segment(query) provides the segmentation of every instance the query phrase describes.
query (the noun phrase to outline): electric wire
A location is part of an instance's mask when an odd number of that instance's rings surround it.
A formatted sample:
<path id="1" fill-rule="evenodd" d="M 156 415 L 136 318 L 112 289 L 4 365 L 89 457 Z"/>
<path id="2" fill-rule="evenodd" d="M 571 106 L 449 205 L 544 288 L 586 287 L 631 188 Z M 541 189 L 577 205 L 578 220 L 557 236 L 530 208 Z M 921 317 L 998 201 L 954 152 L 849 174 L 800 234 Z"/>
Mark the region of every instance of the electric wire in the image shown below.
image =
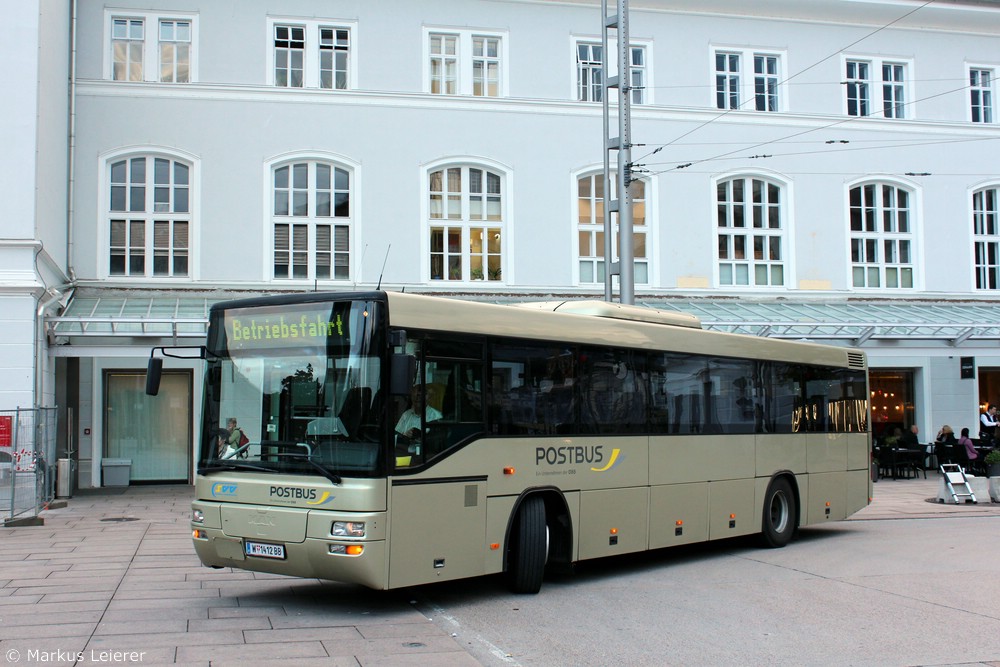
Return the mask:
<path id="1" fill-rule="evenodd" d="M 928 0 L 922 4 L 890 22 L 872 31 L 803 69 L 788 77 L 776 86 L 780 86 L 819 65 L 833 57 L 905 19 L 936 1 Z M 669 142 L 644 155 L 634 162 L 639 162 L 680 140 L 696 132 L 714 122 L 739 109 L 728 109 L 695 127 Z M 739 105 L 741 107 L 748 102 L 755 97 L 751 97 Z"/>

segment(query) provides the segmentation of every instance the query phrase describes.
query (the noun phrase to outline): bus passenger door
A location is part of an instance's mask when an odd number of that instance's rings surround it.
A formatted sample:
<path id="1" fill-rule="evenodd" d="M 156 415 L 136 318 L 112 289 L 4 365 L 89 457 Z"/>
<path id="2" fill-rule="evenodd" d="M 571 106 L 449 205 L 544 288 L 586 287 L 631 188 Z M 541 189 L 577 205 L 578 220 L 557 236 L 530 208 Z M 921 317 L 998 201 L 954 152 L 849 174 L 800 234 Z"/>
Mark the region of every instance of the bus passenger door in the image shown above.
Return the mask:
<path id="1" fill-rule="evenodd" d="M 395 480 L 391 488 L 389 527 L 389 586 L 394 588 L 482 575 L 485 566 L 486 542 L 485 536 L 487 495 L 487 480 Z"/>

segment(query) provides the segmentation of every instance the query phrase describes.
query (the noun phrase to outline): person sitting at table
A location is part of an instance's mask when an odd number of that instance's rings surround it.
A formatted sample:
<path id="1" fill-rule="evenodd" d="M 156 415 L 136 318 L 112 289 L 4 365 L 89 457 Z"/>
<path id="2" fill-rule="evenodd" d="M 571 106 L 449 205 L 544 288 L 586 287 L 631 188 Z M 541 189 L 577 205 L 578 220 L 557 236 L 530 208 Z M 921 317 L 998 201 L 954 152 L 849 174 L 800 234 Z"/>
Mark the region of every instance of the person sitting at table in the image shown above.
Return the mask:
<path id="1" fill-rule="evenodd" d="M 941 428 L 936 437 L 933 452 L 935 460 L 934 467 L 942 463 L 951 463 L 954 456 L 954 449 L 957 444 L 957 440 L 952 428 L 946 424 Z"/>
<path id="2" fill-rule="evenodd" d="M 978 458 L 978 453 L 973 442 L 969 437 L 969 428 L 963 428 L 958 442 L 959 446 L 963 447 L 965 451 L 967 460 L 971 463 Z"/>
<path id="3" fill-rule="evenodd" d="M 936 437 L 936 443 L 948 446 L 950 445 L 954 445 L 957 441 L 952 428 L 946 424 L 941 428 Z"/>
<path id="4" fill-rule="evenodd" d="M 910 427 L 910 429 L 902 434 L 897 442 L 897 446 L 901 448 L 911 449 L 915 449 L 919 447 L 918 433 L 919 431 L 918 426 L 915 424 Z"/>

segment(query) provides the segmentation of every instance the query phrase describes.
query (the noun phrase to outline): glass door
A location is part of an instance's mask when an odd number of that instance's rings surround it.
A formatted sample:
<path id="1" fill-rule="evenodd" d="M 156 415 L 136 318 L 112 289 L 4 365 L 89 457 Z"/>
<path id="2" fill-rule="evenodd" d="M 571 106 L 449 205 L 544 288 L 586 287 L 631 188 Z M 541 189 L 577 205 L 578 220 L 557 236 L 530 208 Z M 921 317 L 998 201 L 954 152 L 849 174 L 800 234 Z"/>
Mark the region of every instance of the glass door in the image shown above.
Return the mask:
<path id="1" fill-rule="evenodd" d="M 115 371 L 105 372 L 105 390 L 104 457 L 111 459 L 127 459 L 131 461 L 130 482 L 152 481 L 163 482 L 190 481 L 192 414 L 192 375 L 190 371 L 165 371 L 162 376 L 159 396 L 145 395 L 145 371 Z"/>

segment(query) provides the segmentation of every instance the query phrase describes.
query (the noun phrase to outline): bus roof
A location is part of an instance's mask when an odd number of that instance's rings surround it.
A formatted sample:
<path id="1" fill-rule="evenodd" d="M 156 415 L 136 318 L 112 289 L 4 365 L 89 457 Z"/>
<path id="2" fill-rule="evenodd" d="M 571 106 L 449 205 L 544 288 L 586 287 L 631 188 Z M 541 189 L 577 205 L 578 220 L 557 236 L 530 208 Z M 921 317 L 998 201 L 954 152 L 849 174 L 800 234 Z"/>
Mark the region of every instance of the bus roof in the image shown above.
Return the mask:
<path id="1" fill-rule="evenodd" d="M 531 302 L 512 305 L 519 307 L 592 316 L 676 326 L 682 326 L 700 329 L 702 324 L 698 318 L 690 314 L 664 311 L 638 306 L 594 300 L 580 300 L 576 301 L 565 300 L 546 302 Z"/>
<path id="2" fill-rule="evenodd" d="M 640 307 L 601 303 L 588 300 L 502 305 L 387 291 L 390 325 L 400 327 L 598 345 L 612 345 L 642 349 L 651 349 L 862 369 L 867 367 L 865 354 L 858 349 L 702 330 L 698 318 Z"/>
<path id="3" fill-rule="evenodd" d="M 345 292 L 316 292 L 284 294 L 220 302 L 213 305 L 211 311 L 339 300 L 376 300 L 388 302 L 390 325 L 400 327 L 595 345 L 612 345 L 641 349 L 648 349 L 861 369 L 867 369 L 866 355 L 859 349 L 703 330 L 697 317 L 633 306 L 582 299 L 502 305 L 443 297 L 388 291 L 349 291 Z"/>

